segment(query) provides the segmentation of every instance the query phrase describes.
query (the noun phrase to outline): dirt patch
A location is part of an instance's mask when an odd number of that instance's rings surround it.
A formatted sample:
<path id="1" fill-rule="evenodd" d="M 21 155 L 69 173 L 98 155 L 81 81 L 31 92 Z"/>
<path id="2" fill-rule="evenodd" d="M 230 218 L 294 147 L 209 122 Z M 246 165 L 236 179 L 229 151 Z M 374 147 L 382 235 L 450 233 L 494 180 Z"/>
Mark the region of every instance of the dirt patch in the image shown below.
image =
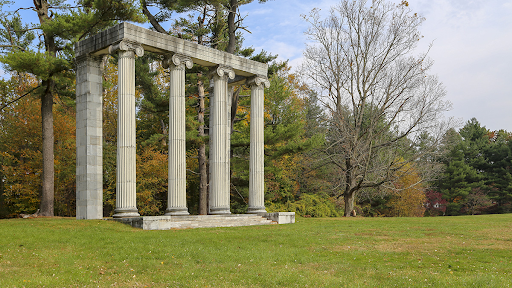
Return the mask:
<path id="1" fill-rule="evenodd" d="M 479 241 L 475 241 L 477 242 L 470 246 L 473 248 L 484 249 L 510 250 L 512 250 L 512 241 L 494 240 L 481 240 Z"/>
<path id="2" fill-rule="evenodd" d="M 440 244 L 438 239 L 428 239 L 424 238 L 418 239 L 416 238 L 412 239 L 408 239 L 403 239 L 399 241 L 388 242 L 374 246 L 376 247 L 374 248 L 382 252 L 429 252 L 442 249 Z"/>

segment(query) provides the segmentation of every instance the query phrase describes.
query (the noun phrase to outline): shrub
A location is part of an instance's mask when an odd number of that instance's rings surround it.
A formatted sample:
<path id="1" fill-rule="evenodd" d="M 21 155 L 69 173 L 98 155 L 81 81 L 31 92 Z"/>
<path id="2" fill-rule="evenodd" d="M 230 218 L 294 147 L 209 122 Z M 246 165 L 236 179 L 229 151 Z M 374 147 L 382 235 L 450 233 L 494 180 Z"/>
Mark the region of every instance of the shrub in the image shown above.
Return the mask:
<path id="1" fill-rule="evenodd" d="M 312 194 L 303 194 L 300 196 L 300 200 L 293 202 L 288 202 L 284 204 L 280 203 L 271 203 L 267 204 L 267 211 L 272 212 L 295 212 L 297 215 L 305 217 L 305 216 L 316 217 L 337 217 L 341 216 L 341 209 L 338 207 L 336 205 L 335 199 L 331 198 L 323 198 L 318 195 Z"/>

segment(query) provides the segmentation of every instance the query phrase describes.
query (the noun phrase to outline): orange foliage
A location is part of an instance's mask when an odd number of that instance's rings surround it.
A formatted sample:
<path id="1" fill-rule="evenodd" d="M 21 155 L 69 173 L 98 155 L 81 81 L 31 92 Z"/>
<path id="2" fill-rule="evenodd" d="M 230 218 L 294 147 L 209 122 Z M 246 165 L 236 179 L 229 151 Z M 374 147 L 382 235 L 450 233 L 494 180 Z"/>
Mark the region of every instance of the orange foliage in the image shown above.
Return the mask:
<path id="1" fill-rule="evenodd" d="M 40 99 L 28 96 L 18 101 L 8 109 L 3 111 L 0 136 L 0 147 L 2 162 L 2 172 L 5 178 L 4 192 L 5 200 L 10 212 L 10 216 L 15 216 L 21 213 L 34 213 L 39 206 L 39 197 L 41 184 L 42 162 L 42 143 L 40 103 Z M 75 211 L 75 116 L 74 107 L 66 107 L 59 105 L 61 101 L 57 98 L 54 107 L 55 162 L 55 215 L 62 216 L 75 216 Z"/>

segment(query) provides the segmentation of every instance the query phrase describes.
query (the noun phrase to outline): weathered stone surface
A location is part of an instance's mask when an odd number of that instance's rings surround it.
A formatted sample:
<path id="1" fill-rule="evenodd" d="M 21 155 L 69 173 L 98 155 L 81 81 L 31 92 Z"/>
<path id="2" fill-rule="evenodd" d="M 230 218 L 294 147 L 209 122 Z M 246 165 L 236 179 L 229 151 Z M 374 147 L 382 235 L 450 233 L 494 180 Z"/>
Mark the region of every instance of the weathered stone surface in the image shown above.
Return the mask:
<path id="1" fill-rule="evenodd" d="M 228 121 L 228 111 L 230 107 L 228 100 L 228 78 L 233 79 L 236 75 L 230 67 L 219 66 L 212 72 L 213 82 L 213 97 L 210 97 L 210 155 L 209 159 L 210 167 L 210 176 L 209 191 L 210 195 L 209 208 L 209 214 L 217 215 L 224 214 L 230 214 L 230 175 L 229 171 L 230 167 L 230 145 L 229 141 L 230 137 L 230 121 Z"/>
<path id="2" fill-rule="evenodd" d="M 249 79 L 247 83 L 251 88 L 251 108 L 250 131 L 250 146 L 249 181 L 249 200 L 247 213 L 262 213 L 266 212 L 264 204 L 264 161 L 261 160 L 264 159 L 264 87 L 268 88 L 270 84 L 266 77 L 261 77 L 257 76 Z"/>
<path id="3" fill-rule="evenodd" d="M 75 55 L 78 56 L 89 54 L 108 54 L 108 47 L 122 40 L 126 40 L 141 44 L 144 50 L 164 54 L 171 52 L 182 54 L 191 58 L 194 63 L 204 66 L 214 66 L 219 65 L 232 67 L 237 75 L 247 76 L 258 75 L 267 75 L 268 65 L 241 57 L 240 57 L 175 37 L 146 29 L 129 23 L 120 23 L 120 24 L 101 32 L 92 37 L 83 40 L 77 43 L 75 47 Z"/>
<path id="4" fill-rule="evenodd" d="M 76 151 L 77 155 L 76 170 L 76 219 L 103 219 L 103 189 L 102 166 L 102 84 L 101 57 L 77 57 L 76 116 Z"/>
<path id="5" fill-rule="evenodd" d="M 129 217 L 135 217 L 139 215 L 136 205 L 136 122 L 135 99 L 135 53 L 140 54 L 144 53 L 141 47 L 123 42 L 110 48 L 110 52 L 119 54 L 118 67 L 118 102 L 117 153 L 116 206 L 114 218 Z"/>
<path id="6" fill-rule="evenodd" d="M 186 205 L 186 160 L 185 105 L 185 67 L 192 68 L 193 64 L 190 58 L 186 56 L 178 54 L 174 54 L 163 63 L 164 67 L 168 67 L 170 71 L 170 86 L 169 109 L 169 123 L 168 176 L 168 206 L 166 211 L 166 215 L 189 215 Z"/>
<path id="7" fill-rule="evenodd" d="M 276 222 L 279 224 L 291 224 L 295 223 L 295 212 L 275 212 L 271 213 L 259 213 L 257 214 L 268 219 Z"/>
<path id="8" fill-rule="evenodd" d="M 129 225 L 133 227 L 145 230 L 158 230 L 181 229 L 201 228 L 222 227 L 233 227 L 242 226 L 263 225 L 276 224 L 278 223 L 263 217 L 252 214 L 234 214 L 230 215 L 200 215 L 178 216 L 148 216 L 128 218 L 122 218 L 112 219 Z"/>
<path id="9" fill-rule="evenodd" d="M 294 214 L 265 213 L 264 200 L 264 175 L 263 134 L 264 86 L 269 87 L 266 77 L 268 66 L 264 64 L 133 25 L 128 23 L 121 23 L 90 38 L 78 42 L 75 47 L 77 68 L 77 219 L 98 219 L 102 217 L 102 87 L 101 56 L 109 53 L 119 53 L 118 145 L 117 184 L 115 217 L 147 229 L 162 229 L 162 227 L 182 227 L 177 224 L 169 224 L 173 218 L 154 218 L 139 217 L 136 206 L 135 141 L 135 114 L 134 57 L 143 55 L 145 50 L 172 56 L 166 64 L 170 68 L 171 80 L 170 104 L 169 163 L 169 190 L 167 215 L 188 215 L 185 191 L 186 181 L 185 162 L 184 65 L 190 68 L 193 63 L 211 67 L 215 66 L 213 76 L 214 90 L 211 96 L 210 127 L 210 214 L 217 214 L 217 218 L 202 220 L 207 227 L 253 225 L 254 224 L 239 224 L 247 220 L 251 223 L 262 217 L 254 215 L 235 218 L 230 218 L 230 170 L 230 97 L 228 97 L 228 80 L 234 79 L 231 85 L 246 83 L 251 86 L 251 131 L 249 213 L 263 213 L 281 223 L 294 223 Z M 197 225 L 197 217 L 190 221 L 187 227 Z"/>

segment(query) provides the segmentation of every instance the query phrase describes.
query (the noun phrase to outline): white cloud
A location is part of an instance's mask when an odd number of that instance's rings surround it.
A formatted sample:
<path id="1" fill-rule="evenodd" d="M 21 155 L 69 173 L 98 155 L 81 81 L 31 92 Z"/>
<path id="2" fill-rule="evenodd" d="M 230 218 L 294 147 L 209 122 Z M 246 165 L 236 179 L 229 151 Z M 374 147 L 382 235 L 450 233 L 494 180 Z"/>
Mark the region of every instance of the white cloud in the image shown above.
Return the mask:
<path id="1" fill-rule="evenodd" d="M 454 109 L 446 115 L 467 120 L 474 116 L 489 129 L 504 129 L 512 131 L 512 90 L 512 85 L 510 67 L 512 67 L 512 55 L 509 51 L 512 44 L 512 0 L 409 0 L 411 9 L 427 18 L 420 31 L 426 37 L 422 40 L 418 51 L 425 51 L 430 43 L 435 42 L 429 56 L 435 61 L 432 73 L 437 75 L 447 88 L 447 99 L 453 102 Z M 303 33 L 309 27 L 299 15 L 308 13 L 315 7 L 320 8 L 323 15 L 327 14 L 330 7 L 337 4 L 340 0 L 322 0 L 318 1 L 298 0 L 279 0 L 254 5 L 260 9 L 265 9 L 267 13 L 252 17 L 250 13 L 245 24 L 254 32 L 250 37 L 246 37 L 246 45 L 252 45 L 280 55 L 283 59 L 290 59 L 291 68 L 299 68 L 306 38 Z M 252 4 L 242 6 L 250 9 Z M 392 1 L 398 4 L 399 0 Z"/>
<path id="2" fill-rule="evenodd" d="M 250 12 L 251 15 L 256 15 L 269 14 L 273 11 L 270 9 L 255 9 Z"/>
<path id="3" fill-rule="evenodd" d="M 502 129 L 512 131 L 512 115 L 509 111 L 512 107 L 510 99 L 512 95 L 512 81 L 510 81 L 510 67 L 512 63 L 512 57 L 508 49 L 512 44 L 512 20 L 509 16 L 512 11 L 512 5 L 505 5 L 500 1 L 471 1 L 449 0 L 419 1 L 409 0 L 412 9 L 419 8 L 419 12 L 427 19 L 422 31 L 427 41 L 435 39 L 430 55 L 435 62 L 433 70 L 446 85 L 448 92 L 447 98 L 453 102 L 454 109 L 449 115 L 461 117 L 466 121 L 474 116 L 484 125 L 491 130 Z"/>

